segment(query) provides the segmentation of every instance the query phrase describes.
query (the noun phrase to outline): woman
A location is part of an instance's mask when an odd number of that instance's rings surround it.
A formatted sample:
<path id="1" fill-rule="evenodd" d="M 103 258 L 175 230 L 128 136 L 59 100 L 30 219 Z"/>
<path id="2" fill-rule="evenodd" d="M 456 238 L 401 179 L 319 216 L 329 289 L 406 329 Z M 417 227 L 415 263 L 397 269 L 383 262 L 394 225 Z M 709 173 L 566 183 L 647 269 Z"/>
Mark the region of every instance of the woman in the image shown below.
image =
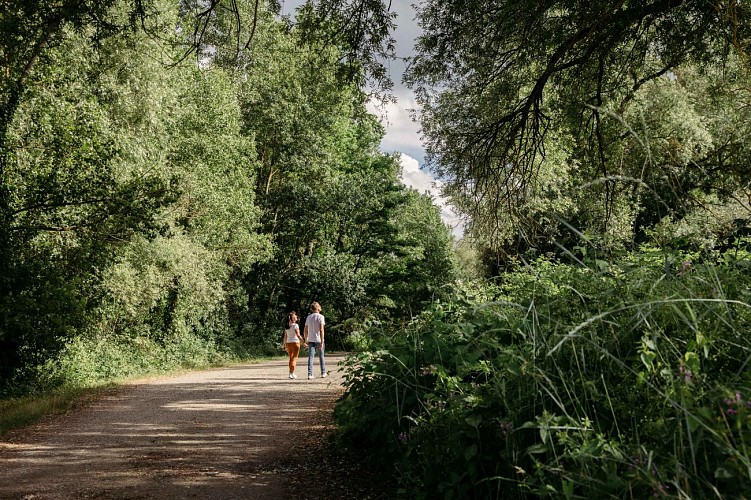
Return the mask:
<path id="1" fill-rule="evenodd" d="M 308 346 L 301 337 L 299 327 L 297 323 L 298 318 L 296 312 L 293 311 L 288 314 L 287 328 L 283 334 L 283 349 L 289 354 L 289 379 L 296 379 L 297 377 L 295 373 L 296 364 L 300 349 L 301 341 L 306 348 Z"/>

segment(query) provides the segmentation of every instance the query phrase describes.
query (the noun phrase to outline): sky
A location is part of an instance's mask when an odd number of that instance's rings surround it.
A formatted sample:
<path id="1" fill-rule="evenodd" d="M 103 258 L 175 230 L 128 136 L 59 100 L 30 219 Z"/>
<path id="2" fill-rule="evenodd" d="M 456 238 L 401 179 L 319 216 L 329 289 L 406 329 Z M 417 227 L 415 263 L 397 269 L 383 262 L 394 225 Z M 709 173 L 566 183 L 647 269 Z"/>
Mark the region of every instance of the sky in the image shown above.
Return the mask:
<path id="1" fill-rule="evenodd" d="M 402 169 L 402 183 L 422 193 L 426 192 L 430 194 L 441 211 L 444 222 L 450 226 L 455 237 L 460 238 L 463 233 L 463 226 L 459 218 L 440 194 L 440 181 L 436 180 L 424 167 L 425 161 L 425 150 L 421 139 L 420 126 L 412 120 L 412 110 L 418 109 L 414 93 L 401 82 L 406 66 L 404 59 L 413 55 L 414 41 L 421 31 L 415 19 L 415 13 L 412 7 L 413 0 L 392 0 L 391 8 L 397 15 L 395 22 L 396 29 L 393 35 L 396 42 L 396 53 L 397 59 L 386 63 L 393 85 L 392 93 L 397 102 L 388 104 L 384 107 L 368 106 L 368 110 L 380 118 L 386 132 L 379 149 L 385 153 L 398 153 Z M 305 0 L 282 0 L 282 15 L 292 14 L 297 7 Z"/>

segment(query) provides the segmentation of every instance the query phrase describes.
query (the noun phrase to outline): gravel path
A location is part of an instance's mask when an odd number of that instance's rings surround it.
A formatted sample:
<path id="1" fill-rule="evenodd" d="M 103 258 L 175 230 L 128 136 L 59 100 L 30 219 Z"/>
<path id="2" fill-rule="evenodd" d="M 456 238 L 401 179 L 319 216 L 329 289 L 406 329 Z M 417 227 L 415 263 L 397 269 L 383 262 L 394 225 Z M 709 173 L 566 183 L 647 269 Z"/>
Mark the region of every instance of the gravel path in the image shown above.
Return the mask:
<path id="1" fill-rule="evenodd" d="M 361 482 L 362 468 L 330 450 L 328 440 L 332 431 L 331 409 L 336 398 L 342 393 L 341 374 L 335 368 L 342 356 L 326 356 L 331 376 L 306 380 L 306 360 L 300 360 L 297 380 L 287 379 L 286 359 L 139 381 L 111 391 L 67 415 L 51 417 L 31 427 L 5 436 L 0 443 L 0 498 L 35 499 L 131 498 L 148 499 L 209 498 L 213 499 L 346 498 L 379 498 Z"/>

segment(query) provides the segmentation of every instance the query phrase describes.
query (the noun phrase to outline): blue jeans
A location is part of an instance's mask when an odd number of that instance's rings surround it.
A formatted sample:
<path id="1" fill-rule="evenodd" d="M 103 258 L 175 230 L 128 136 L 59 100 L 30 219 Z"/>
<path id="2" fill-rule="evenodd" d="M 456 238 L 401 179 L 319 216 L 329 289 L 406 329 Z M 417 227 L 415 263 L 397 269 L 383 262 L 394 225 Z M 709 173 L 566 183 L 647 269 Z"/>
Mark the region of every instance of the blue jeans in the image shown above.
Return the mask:
<path id="1" fill-rule="evenodd" d="M 327 373 L 326 372 L 324 356 L 324 347 L 323 343 L 315 342 L 308 342 L 308 375 L 311 376 L 313 375 L 313 369 L 315 352 L 317 351 L 321 370 L 321 374 Z"/>

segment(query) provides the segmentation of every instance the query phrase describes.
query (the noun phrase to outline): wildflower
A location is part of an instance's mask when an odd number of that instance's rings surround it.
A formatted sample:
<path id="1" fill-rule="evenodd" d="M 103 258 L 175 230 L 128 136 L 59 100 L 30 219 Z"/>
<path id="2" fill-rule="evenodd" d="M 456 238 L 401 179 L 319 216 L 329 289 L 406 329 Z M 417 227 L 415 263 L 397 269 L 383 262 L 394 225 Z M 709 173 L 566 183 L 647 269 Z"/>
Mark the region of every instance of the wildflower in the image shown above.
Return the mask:
<path id="1" fill-rule="evenodd" d="M 691 370 L 683 366 L 679 366 L 679 372 L 681 373 L 684 383 L 688 383 L 693 381 L 693 374 Z"/>
<path id="2" fill-rule="evenodd" d="M 409 437 L 407 433 L 403 431 L 398 435 L 398 438 L 401 443 L 405 443 L 408 441 Z"/>
<path id="3" fill-rule="evenodd" d="M 504 437 L 510 434 L 513 430 L 513 425 L 511 422 L 505 421 L 501 421 L 499 424 L 499 430 L 502 437 Z"/>
<path id="4" fill-rule="evenodd" d="M 431 364 L 431 365 L 423 367 L 420 370 L 421 375 L 426 376 L 432 374 L 433 374 L 437 371 L 437 367 L 433 364 Z"/>
<path id="5" fill-rule="evenodd" d="M 732 398 L 724 398 L 724 402 L 726 406 L 726 414 L 734 416 L 738 414 L 738 410 L 743 408 L 743 406 L 750 408 L 749 401 L 746 401 L 744 405 L 743 397 L 740 392 L 736 391 Z"/>

